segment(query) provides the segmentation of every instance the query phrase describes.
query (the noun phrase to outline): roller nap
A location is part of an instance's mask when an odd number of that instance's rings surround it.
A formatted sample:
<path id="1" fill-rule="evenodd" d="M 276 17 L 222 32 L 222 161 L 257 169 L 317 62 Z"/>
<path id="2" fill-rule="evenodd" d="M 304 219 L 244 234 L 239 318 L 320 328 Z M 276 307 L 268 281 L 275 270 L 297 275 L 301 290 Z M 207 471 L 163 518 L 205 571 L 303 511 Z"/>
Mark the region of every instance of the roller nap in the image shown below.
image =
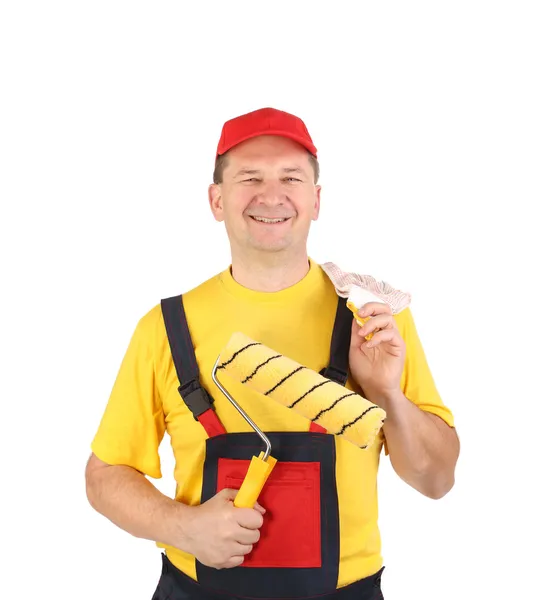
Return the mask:
<path id="1" fill-rule="evenodd" d="M 386 416 L 385 411 L 356 393 L 285 356 L 239 332 L 233 334 L 219 358 L 218 371 L 222 370 L 235 380 L 295 411 L 299 414 L 325 428 L 328 433 L 341 436 L 362 449 L 369 448 L 381 428 Z"/>

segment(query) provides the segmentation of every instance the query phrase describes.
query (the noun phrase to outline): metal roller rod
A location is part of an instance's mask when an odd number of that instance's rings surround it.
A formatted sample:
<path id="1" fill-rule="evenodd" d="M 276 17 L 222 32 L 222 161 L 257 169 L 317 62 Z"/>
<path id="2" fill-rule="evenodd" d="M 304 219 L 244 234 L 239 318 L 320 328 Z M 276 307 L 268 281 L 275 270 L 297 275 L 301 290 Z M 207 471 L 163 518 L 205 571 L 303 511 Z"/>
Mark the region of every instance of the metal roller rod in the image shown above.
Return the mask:
<path id="1" fill-rule="evenodd" d="M 214 365 L 212 373 L 212 378 L 215 383 L 227 398 L 263 441 L 266 447 L 263 460 L 267 460 L 271 451 L 271 444 L 268 438 L 231 396 L 229 393 L 218 380 L 216 374 L 220 356 L 218 357 Z"/>

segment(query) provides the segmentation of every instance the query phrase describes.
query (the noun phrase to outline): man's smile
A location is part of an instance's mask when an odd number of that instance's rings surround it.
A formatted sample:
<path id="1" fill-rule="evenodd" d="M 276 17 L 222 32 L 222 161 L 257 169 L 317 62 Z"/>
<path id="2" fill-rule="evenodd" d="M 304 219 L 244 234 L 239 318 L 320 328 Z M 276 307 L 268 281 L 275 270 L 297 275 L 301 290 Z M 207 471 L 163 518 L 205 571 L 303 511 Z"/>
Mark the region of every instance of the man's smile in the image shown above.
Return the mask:
<path id="1" fill-rule="evenodd" d="M 256 216 L 250 215 L 250 218 L 255 221 L 258 222 L 266 224 L 271 224 L 271 225 L 283 223 L 289 220 L 292 217 L 280 217 L 272 218 Z"/>

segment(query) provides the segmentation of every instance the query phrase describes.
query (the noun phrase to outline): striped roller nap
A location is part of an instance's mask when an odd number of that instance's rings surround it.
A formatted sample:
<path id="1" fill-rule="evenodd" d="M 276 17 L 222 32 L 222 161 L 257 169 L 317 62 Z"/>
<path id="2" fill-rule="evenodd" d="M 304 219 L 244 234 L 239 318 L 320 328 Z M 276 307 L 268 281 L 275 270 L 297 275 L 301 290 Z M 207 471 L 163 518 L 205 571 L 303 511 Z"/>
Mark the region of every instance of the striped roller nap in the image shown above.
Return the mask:
<path id="1" fill-rule="evenodd" d="M 382 426 L 386 416 L 385 411 L 356 393 L 350 391 L 341 385 L 322 376 L 312 369 L 307 368 L 238 332 L 233 335 L 219 357 L 218 370 L 223 370 L 234 379 L 262 394 L 271 398 L 325 428 L 329 433 L 341 436 L 357 446 L 364 449 L 371 445 Z"/>

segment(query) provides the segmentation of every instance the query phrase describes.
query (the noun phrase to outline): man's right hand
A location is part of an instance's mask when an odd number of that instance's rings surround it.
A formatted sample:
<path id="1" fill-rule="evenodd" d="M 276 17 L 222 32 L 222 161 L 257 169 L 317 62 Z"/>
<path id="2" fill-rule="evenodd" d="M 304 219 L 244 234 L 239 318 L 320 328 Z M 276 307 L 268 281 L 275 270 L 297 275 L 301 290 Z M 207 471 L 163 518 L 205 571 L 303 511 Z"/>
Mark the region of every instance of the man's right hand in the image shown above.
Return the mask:
<path id="1" fill-rule="evenodd" d="M 178 547 L 191 554 L 203 564 L 217 569 L 232 568 L 242 564 L 246 555 L 251 552 L 253 546 L 259 539 L 265 509 L 257 503 L 254 508 L 236 508 L 233 503 L 238 491 L 231 489 L 224 489 L 201 505 L 187 507 L 183 521 L 182 531 L 183 543 Z"/>

